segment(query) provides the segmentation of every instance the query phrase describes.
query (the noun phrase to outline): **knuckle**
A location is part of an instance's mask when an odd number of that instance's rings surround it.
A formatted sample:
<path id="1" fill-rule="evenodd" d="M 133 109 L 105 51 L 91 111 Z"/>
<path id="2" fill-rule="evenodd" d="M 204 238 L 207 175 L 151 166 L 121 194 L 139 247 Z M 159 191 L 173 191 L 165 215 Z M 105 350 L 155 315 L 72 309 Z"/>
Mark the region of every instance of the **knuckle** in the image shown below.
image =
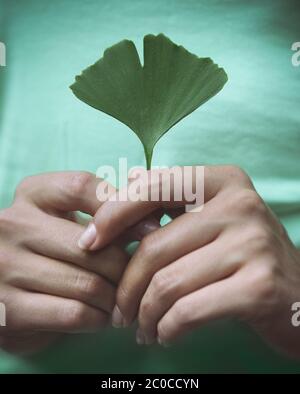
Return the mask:
<path id="1" fill-rule="evenodd" d="M 161 300 L 167 297 L 172 287 L 172 283 L 173 283 L 171 276 L 164 272 L 164 270 L 163 270 L 156 272 L 153 277 L 151 285 L 152 285 L 152 292 Z"/>
<path id="2" fill-rule="evenodd" d="M 277 278 L 276 267 L 273 261 L 269 261 L 256 268 L 254 272 L 250 278 L 249 285 L 250 290 L 253 296 L 253 300 L 255 305 L 257 304 L 260 305 L 263 303 L 267 303 L 268 301 L 277 299 L 278 286 L 277 285 Z"/>
<path id="3" fill-rule="evenodd" d="M 255 246 L 254 248 L 257 254 L 262 254 L 266 255 L 267 254 L 271 256 L 272 252 L 272 245 L 274 245 L 274 237 L 269 233 L 265 232 L 260 235 L 261 236 L 257 235 L 254 241 L 255 242 Z"/>
<path id="4" fill-rule="evenodd" d="M 61 316 L 63 327 L 67 330 L 80 330 L 82 326 L 83 326 L 87 316 L 87 312 L 86 307 L 84 304 L 79 301 L 74 300 L 70 300 L 62 309 L 62 316 Z"/>
<path id="5" fill-rule="evenodd" d="M 171 332 L 171 331 L 175 331 L 179 329 L 187 329 L 191 326 L 192 320 L 189 311 L 189 309 L 185 303 L 181 298 L 173 305 L 172 310 L 172 314 L 166 319 L 161 320 L 158 324 L 157 331 L 158 331 L 158 335 L 161 339 L 168 338 Z"/>
<path id="6" fill-rule="evenodd" d="M 154 232 L 147 234 L 142 240 L 139 246 L 138 251 L 138 252 L 143 260 L 150 261 L 156 260 L 159 256 L 160 254 L 159 245 L 156 238 L 157 238 L 154 234 Z"/>
<path id="7" fill-rule="evenodd" d="M 251 183 L 250 179 L 248 175 L 241 167 L 233 165 L 228 165 L 224 167 L 230 179 L 234 182 L 239 181 L 237 182 L 247 183 L 247 184 Z"/>
<path id="8" fill-rule="evenodd" d="M 17 185 L 16 190 L 16 196 L 17 196 L 24 193 L 28 190 L 31 189 L 32 185 L 36 178 L 36 176 L 30 176 L 26 177 Z"/>
<path id="9" fill-rule="evenodd" d="M 75 172 L 69 177 L 62 187 L 64 192 L 67 197 L 74 199 L 80 199 L 86 190 L 87 187 L 89 183 L 90 183 L 95 179 L 94 175 L 88 172 Z"/>
<path id="10" fill-rule="evenodd" d="M 246 238 L 246 242 L 248 246 L 256 255 L 261 254 L 270 254 L 272 251 L 274 247 L 275 239 L 274 235 L 267 229 L 262 226 L 256 225 L 248 229 Z"/>
<path id="11" fill-rule="evenodd" d="M 169 305 L 170 301 L 174 298 L 173 295 L 176 294 L 176 288 L 172 279 L 172 275 L 169 275 L 166 270 L 162 269 L 162 270 L 155 273 L 152 279 L 145 295 L 141 303 L 140 310 L 140 315 L 148 320 L 152 316 L 154 315 L 157 308 L 157 299 L 160 305 L 167 304 Z"/>
<path id="12" fill-rule="evenodd" d="M 237 196 L 237 200 L 235 203 L 236 207 L 237 207 L 241 210 L 247 214 L 251 215 L 254 214 L 262 214 L 266 213 L 266 207 L 263 201 L 259 195 L 254 191 L 256 190 L 248 189 L 244 189 L 239 192 Z"/>
<path id="13" fill-rule="evenodd" d="M 82 299 L 87 300 L 95 298 L 99 296 L 103 287 L 103 279 L 99 276 L 96 274 L 84 275 L 86 274 L 80 274 L 76 277 L 75 282 L 75 286 L 77 290 L 82 298 Z"/>
<path id="14" fill-rule="evenodd" d="M 152 315 L 152 313 L 154 305 L 150 298 L 146 298 L 148 299 L 142 300 L 139 311 L 139 321 L 145 321 L 146 319 L 148 320 Z"/>

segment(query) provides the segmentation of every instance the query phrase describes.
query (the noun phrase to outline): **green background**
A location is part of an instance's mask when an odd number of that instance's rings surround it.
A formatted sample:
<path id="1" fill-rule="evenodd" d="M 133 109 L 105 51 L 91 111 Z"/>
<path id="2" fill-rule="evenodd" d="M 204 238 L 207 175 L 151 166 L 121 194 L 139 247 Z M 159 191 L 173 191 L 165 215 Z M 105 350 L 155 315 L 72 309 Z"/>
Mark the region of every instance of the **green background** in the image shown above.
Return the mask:
<path id="1" fill-rule="evenodd" d="M 100 0 L 38 0 L 0 0 L 0 40 L 7 45 L 7 67 L 0 69 L 0 206 L 5 207 L 11 204 L 15 187 L 24 176 L 46 171 L 63 170 L 87 170 L 95 172 L 100 165 L 117 165 L 118 157 L 128 157 L 130 166 L 144 164 L 143 150 L 135 135 L 126 126 L 78 101 L 68 88 L 77 73 L 99 58 L 105 48 L 125 38 L 133 39 L 141 52 L 143 36 L 148 33 L 164 33 L 173 40 L 200 56 L 210 56 L 226 70 L 229 76 L 229 82 L 221 93 L 189 117 L 182 121 L 159 142 L 153 160 L 154 165 L 220 164 L 229 163 L 243 167 L 253 179 L 258 191 L 285 224 L 294 242 L 300 246 L 300 115 L 299 110 L 300 88 L 300 67 L 292 67 L 292 42 L 300 41 L 299 2 L 295 0 L 256 0 L 250 1 L 154 0 L 150 1 Z M 0 355 L 0 372 L 285 372 L 300 372 L 300 364 L 279 356 L 269 349 L 247 328 L 236 322 L 224 321 L 209 324 L 195 332 L 173 347 L 165 349 L 158 347 L 137 347 L 132 330 L 107 330 L 96 335 L 73 335 L 44 353 L 26 360 L 5 354 Z"/>

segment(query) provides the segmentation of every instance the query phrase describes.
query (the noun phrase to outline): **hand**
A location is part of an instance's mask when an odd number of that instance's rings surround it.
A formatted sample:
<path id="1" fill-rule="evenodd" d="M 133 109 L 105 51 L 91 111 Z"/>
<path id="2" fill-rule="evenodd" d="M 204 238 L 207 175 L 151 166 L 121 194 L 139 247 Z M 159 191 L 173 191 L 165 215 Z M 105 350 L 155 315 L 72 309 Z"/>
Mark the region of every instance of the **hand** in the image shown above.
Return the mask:
<path id="1" fill-rule="evenodd" d="M 138 316 L 139 327 L 136 340 L 140 343 L 151 343 L 156 337 L 162 344 L 171 342 L 188 331 L 196 328 L 211 320 L 233 317 L 247 322 L 275 347 L 294 355 L 300 356 L 300 332 L 291 323 L 291 305 L 300 299 L 300 258 L 299 253 L 289 239 L 283 227 L 256 192 L 249 177 L 240 169 L 229 166 L 223 167 L 205 167 L 204 190 L 205 203 L 204 210 L 182 214 L 170 223 L 145 237 L 127 267 L 117 292 L 117 304 L 113 312 L 115 326 L 127 326 Z M 104 246 L 126 228 L 156 209 L 178 207 L 178 203 L 159 201 L 116 202 L 106 201 L 98 211 L 94 220 L 97 230 L 97 235 L 92 246 L 93 250 Z"/>
<path id="2" fill-rule="evenodd" d="M 77 242 L 85 227 L 74 221 L 74 211 L 80 211 L 94 215 L 100 204 L 96 197 L 96 188 L 101 180 L 88 173 L 67 172 L 47 174 L 27 178 L 18 186 L 13 206 L 0 212 L 0 302 L 5 303 L 7 319 L 6 327 L 0 327 L 0 346 L 5 350 L 16 353 L 31 353 L 43 348 L 56 339 L 60 333 L 71 333 L 95 331 L 106 325 L 115 302 L 115 294 L 116 286 L 128 261 L 127 255 L 118 244 L 111 244 L 99 252 L 85 252 L 78 247 Z"/>

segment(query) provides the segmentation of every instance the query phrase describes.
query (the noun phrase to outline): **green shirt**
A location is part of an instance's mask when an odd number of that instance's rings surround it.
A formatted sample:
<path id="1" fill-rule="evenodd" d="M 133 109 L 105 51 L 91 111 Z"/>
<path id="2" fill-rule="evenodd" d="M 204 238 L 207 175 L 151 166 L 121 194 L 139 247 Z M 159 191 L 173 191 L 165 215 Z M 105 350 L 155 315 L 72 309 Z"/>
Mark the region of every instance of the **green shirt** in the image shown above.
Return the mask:
<path id="1" fill-rule="evenodd" d="M 225 68 L 229 76 L 229 82 L 221 93 L 176 126 L 159 142 L 153 158 L 153 165 L 235 164 L 245 169 L 252 178 L 258 191 L 285 224 L 293 241 L 300 246 L 300 115 L 299 111 L 300 89 L 300 68 L 292 65 L 292 43 L 300 40 L 300 29 L 295 1 L 265 0 L 247 2 L 240 0 L 225 1 L 215 0 L 158 0 L 154 1 L 138 0 L 94 0 L 12 1 L 0 0 L 0 40 L 7 45 L 7 67 L 0 67 L 0 208 L 10 205 L 16 185 L 23 177 L 40 172 L 60 170 L 86 170 L 94 172 L 101 165 L 117 165 L 118 157 L 128 157 L 130 166 L 144 164 L 143 150 L 135 135 L 119 122 L 83 104 L 73 96 L 68 87 L 79 72 L 101 56 L 105 48 L 125 38 L 134 40 L 140 52 L 142 48 L 142 38 L 145 34 L 161 32 L 200 56 L 208 56 Z M 1 353 L 0 358 L 0 372 L 293 372 L 300 372 L 300 363 L 293 362 L 276 354 L 245 326 L 233 321 L 223 321 L 209 324 L 189 335 L 181 342 L 167 349 L 157 346 L 139 347 L 135 344 L 134 329 L 118 330 L 108 329 L 96 335 L 73 335 L 37 356 L 24 359 Z"/>

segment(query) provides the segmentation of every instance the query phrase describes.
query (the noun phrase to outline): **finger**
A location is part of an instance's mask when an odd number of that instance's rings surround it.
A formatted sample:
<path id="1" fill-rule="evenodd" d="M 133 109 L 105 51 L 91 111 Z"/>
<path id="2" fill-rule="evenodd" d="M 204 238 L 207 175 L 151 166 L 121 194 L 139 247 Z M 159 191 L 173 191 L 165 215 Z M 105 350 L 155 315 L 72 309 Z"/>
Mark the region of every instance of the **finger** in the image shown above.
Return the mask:
<path id="1" fill-rule="evenodd" d="M 130 324 L 134 319 L 137 313 L 140 302 L 152 278 L 156 272 L 185 255 L 208 244 L 217 238 L 226 224 L 218 218 L 218 208 L 214 209 L 214 205 L 207 204 L 206 208 L 200 212 L 196 213 L 187 213 L 179 217 L 160 229 L 152 233 L 144 238 L 129 263 L 120 282 L 117 292 L 117 307 L 113 314 L 113 324 L 116 326 L 125 326 Z"/>
<path id="2" fill-rule="evenodd" d="M 102 203 L 97 198 L 97 189 L 100 183 L 105 185 L 108 191 L 107 195 L 115 193 L 115 188 L 105 181 L 88 172 L 57 172 L 38 175 L 26 178 L 20 185 L 17 190 L 16 199 L 22 198 L 26 198 L 33 202 L 39 207 L 48 211 L 51 209 L 55 212 L 80 211 L 84 212 L 93 216 Z"/>
<path id="3" fill-rule="evenodd" d="M 167 209 L 166 208 L 165 213 L 172 219 L 174 219 L 181 215 L 185 213 L 185 209 L 181 207 L 177 207 L 179 208 Z"/>
<path id="4" fill-rule="evenodd" d="M 71 263 L 90 271 L 101 275 L 113 283 L 118 283 L 123 273 L 128 261 L 128 255 L 123 249 L 116 245 L 111 244 L 99 251 L 93 252 L 88 252 L 84 251 L 78 247 L 78 239 L 84 228 L 82 225 L 57 217 L 51 216 L 39 211 L 37 211 L 33 218 L 31 225 L 31 231 L 24 234 L 24 245 L 33 252 L 53 259 Z"/>
<path id="5" fill-rule="evenodd" d="M 238 275 L 236 275 L 205 287 L 181 298 L 172 306 L 159 322 L 157 327 L 158 337 L 158 343 L 165 345 L 170 343 L 192 330 L 199 327 L 208 322 L 224 318 L 238 318 L 242 312 L 245 305 L 242 295 L 243 293 L 243 285 Z"/>
<path id="6" fill-rule="evenodd" d="M 143 220 L 134 226 L 130 228 L 126 231 L 120 236 L 116 239 L 117 244 L 124 247 L 129 243 L 135 241 L 141 241 L 145 236 L 158 229 L 161 227 L 160 222 L 159 220 L 153 217 L 149 216 L 150 217 L 144 220 Z"/>
<path id="7" fill-rule="evenodd" d="M 157 176 L 154 170 L 148 172 L 148 176 L 140 188 L 142 189 L 141 195 L 149 199 L 144 202 L 142 199 L 132 200 L 131 197 L 132 184 L 112 195 L 101 207 L 97 212 L 94 219 L 95 228 L 93 235 L 85 245 L 86 249 L 95 250 L 103 246 L 151 213 L 161 208 L 172 209 L 184 206 L 193 202 L 186 198 L 187 195 L 198 200 L 208 201 L 215 197 L 227 182 L 231 182 L 235 175 L 232 171 L 231 167 L 197 167 L 178 167 L 174 169 L 168 169 L 160 170 L 161 176 L 157 182 Z M 149 198 L 149 190 L 154 190 L 153 194 L 158 198 L 153 201 L 151 193 Z M 196 190 L 193 194 L 190 192 Z M 166 194 L 165 191 L 171 191 Z M 164 197 L 168 194 L 167 199 Z"/>
<path id="8" fill-rule="evenodd" d="M 56 333 L 50 333 L 32 332 L 31 335 L 17 336 L 4 336 L 0 337 L 0 345 L 1 349 L 9 353 L 20 356 L 28 356 L 42 350 L 46 348 L 60 337 L 60 334 Z"/>
<path id="9" fill-rule="evenodd" d="M 3 276 L 4 280 L 14 287 L 36 292 L 48 294 L 77 300 L 98 308 L 109 313 L 112 311 L 115 301 L 116 288 L 101 276 L 78 267 L 42 256 L 27 253 L 23 253 L 21 262 L 16 261 L 16 268 L 12 265 L 10 271 Z M 34 266 L 34 272 L 31 271 Z"/>
<path id="10" fill-rule="evenodd" d="M 151 343 L 156 340 L 157 334 L 156 330 L 158 322 L 177 300 L 184 296 L 215 282 L 219 281 L 235 273 L 240 266 L 240 262 L 236 256 L 228 256 L 226 250 L 226 245 L 222 239 L 218 240 L 207 245 L 184 256 L 156 273 L 152 279 L 144 295 L 139 308 L 139 316 L 138 314 L 139 328 L 137 338 L 140 343 Z"/>
<path id="11" fill-rule="evenodd" d="M 164 175 L 164 183 L 157 181 L 156 171 L 149 171 L 148 176 L 141 187 L 141 194 L 146 198 L 136 200 L 131 198 L 132 183 L 126 188 L 120 190 L 103 204 L 103 209 L 98 211 L 94 218 L 94 223 L 97 229 L 95 239 L 91 239 L 87 249 L 91 250 L 95 250 L 109 242 L 127 229 L 131 227 L 152 213 L 165 207 L 178 207 L 184 205 L 185 200 L 174 201 L 174 195 L 178 194 L 176 189 L 180 187 L 182 196 L 183 182 L 178 183 L 178 186 L 171 182 L 167 185 L 170 189 L 169 201 L 162 200 L 162 190 L 168 181 L 167 177 L 169 168 L 161 171 Z M 147 200 L 149 191 L 152 191 L 153 189 L 157 195 L 157 199 L 154 201 L 150 199 Z M 184 179 L 186 183 L 192 183 L 192 175 Z M 180 167 L 176 177 L 183 177 Z"/>
<path id="12" fill-rule="evenodd" d="M 25 197 L 31 201 L 43 210 L 47 212 L 57 213 L 61 216 L 65 211 L 69 216 L 71 211 L 80 211 L 89 214 L 93 216 L 104 200 L 98 198 L 99 194 L 98 191 L 100 187 L 105 194 L 106 198 L 113 194 L 117 191 L 112 185 L 91 173 L 85 172 L 57 172 L 38 175 L 26 178 L 20 185 L 17 190 L 16 199 L 24 198 Z M 151 217 L 139 224 L 138 229 L 132 228 L 132 234 L 129 234 L 130 239 L 138 234 L 140 238 L 146 233 L 153 229 L 153 225 L 157 227 L 157 220 Z M 66 219 L 71 217 L 66 215 Z"/>
<path id="13" fill-rule="evenodd" d="M 79 301 L 50 295 L 20 291 L 7 306 L 7 320 L 5 329 L 11 329 L 17 331 L 39 331 L 62 332 L 66 333 L 95 332 L 101 328 L 106 326 L 109 319 L 108 314 L 98 309 L 87 305 Z"/>

